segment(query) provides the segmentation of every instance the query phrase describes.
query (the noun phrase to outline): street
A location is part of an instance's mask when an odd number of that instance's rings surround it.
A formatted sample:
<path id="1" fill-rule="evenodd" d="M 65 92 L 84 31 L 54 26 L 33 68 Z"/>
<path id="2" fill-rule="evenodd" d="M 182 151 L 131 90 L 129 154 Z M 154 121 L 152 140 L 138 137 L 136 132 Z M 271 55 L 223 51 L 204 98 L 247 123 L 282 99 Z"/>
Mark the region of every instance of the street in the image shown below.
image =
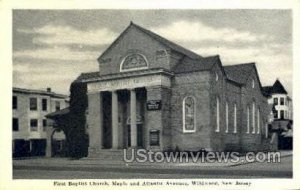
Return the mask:
<path id="1" fill-rule="evenodd" d="M 292 156 L 288 156 L 286 157 L 282 157 L 280 163 L 257 163 L 259 162 L 230 166 L 223 166 L 209 167 L 205 166 L 191 167 L 188 166 L 184 167 L 159 167 L 155 166 L 153 167 L 137 166 L 121 167 L 105 165 L 95 166 L 91 167 L 79 165 L 71 167 L 63 166 L 43 166 L 39 165 L 33 166 L 26 166 L 18 165 L 14 166 L 13 175 L 13 179 L 127 179 L 140 178 L 149 179 L 147 178 L 156 179 L 160 179 L 205 178 L 292 178 Z"/>

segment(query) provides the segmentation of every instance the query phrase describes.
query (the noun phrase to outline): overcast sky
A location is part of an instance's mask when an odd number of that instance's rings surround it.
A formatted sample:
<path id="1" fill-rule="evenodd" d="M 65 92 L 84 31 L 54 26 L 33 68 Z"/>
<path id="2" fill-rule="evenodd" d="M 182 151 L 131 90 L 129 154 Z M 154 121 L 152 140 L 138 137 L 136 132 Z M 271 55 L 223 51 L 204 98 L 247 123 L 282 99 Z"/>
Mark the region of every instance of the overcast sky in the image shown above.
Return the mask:
<path id="1" fill-rule="evenodd" d="M 98 71 L 97 58 L 128 25 L 131 21 L 191 50 L 202 56 L 207 56 L 219 54 L 223 65 L 256 62 L 262 85 L 272 85 L 278 77 L 288 91 L 292 93 L 292 21 L 291 11 L 287 10 L 75 10 L 13 10 L 13 86 L 18 87 L 41 89 L 50 87 L 56 92 L 68 94 L 70 83 L 83 72 Z"/>

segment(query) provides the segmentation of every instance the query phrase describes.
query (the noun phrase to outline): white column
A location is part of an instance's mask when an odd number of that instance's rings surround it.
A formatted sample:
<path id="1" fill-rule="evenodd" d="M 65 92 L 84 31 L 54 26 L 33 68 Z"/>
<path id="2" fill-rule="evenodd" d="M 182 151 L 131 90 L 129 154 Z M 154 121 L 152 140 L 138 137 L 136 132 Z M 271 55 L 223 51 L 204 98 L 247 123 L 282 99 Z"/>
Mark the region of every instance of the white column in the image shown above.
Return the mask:
<path id="1" fill-rule="evenodd" d="M 112 148 L 118 148 L 118 95 L 116 91 L 112 91 Z"/>
<path id="2" fill-rule="evenodd" d="M 130 119 L 131 123 L 130 121 L 131 131 L 131 147 L 136 147 L 137 145 L 137 130 L 136 117 L 137 119 L 136 114 L 136 93 L 135 89 L 131 89 L 130 92 L 130 117 L 131 117 Z"/>

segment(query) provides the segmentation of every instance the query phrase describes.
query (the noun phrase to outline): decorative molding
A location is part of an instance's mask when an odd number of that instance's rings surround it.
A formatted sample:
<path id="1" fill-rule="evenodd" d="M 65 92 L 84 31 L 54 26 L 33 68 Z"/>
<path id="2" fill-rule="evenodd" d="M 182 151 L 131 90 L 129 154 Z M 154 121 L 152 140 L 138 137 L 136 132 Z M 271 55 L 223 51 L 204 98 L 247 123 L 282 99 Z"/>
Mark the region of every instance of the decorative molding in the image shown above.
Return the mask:
<path id="1" fill-rule="evenodd" d="M 90 83 L 88 83 L 88 93 L 103 91 L 109 91 L 121 89 L 130 89 L 143 87 L 152 86 L 165 86 L 170 87 L 171 85 L 171 81 L 169 77 L 164 75 L 160 75 L 154 74 L 156 75 L 138 76 L 126 78 L 122 78 L 109 80 L 101 81 Z"/>
<path id="2" fill-rule="evenodd" d="M 120 65 L 120 72 L 129 71 L 139 70 L 143 69 L 147 69 L 148 67 L 148 63 L 146 58 L 143 54 L 137 53 L 132 53 L 128 55 L 122 60 L 122 61 Z"/>

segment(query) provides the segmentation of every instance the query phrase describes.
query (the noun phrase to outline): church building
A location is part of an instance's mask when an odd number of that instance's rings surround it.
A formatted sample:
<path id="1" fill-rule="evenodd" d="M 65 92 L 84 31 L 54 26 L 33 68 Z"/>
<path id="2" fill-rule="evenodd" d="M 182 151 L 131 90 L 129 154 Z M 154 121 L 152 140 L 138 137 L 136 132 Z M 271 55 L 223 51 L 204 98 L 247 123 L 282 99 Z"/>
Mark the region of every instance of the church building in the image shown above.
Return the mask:
<path id="1" fill-rule="evenodd" d="M 81 74 L 77 80 L 87 84 L 88 107 L 87 114 L 87 120 L 89 139 L 89 157 L 98 157 L 102 151 L 121 151 L 128 148 L 141 148 L 160 151 L 177 149 L 182 150 L 197 150 L 204 149 L 208 151 L 255 151 L 268 149 L 270 140 L 267 134 L 268 115 L 270 111 L 266 97 L 262 93 L 262 88 L 255 63 L 246 63 L 227 66 L 223 66 L 219 55 L 203 57 L 131 22 L 129 26 L 121 34 L 102 54 L 98 59 L 99 70 L 94 72 Z"/>

